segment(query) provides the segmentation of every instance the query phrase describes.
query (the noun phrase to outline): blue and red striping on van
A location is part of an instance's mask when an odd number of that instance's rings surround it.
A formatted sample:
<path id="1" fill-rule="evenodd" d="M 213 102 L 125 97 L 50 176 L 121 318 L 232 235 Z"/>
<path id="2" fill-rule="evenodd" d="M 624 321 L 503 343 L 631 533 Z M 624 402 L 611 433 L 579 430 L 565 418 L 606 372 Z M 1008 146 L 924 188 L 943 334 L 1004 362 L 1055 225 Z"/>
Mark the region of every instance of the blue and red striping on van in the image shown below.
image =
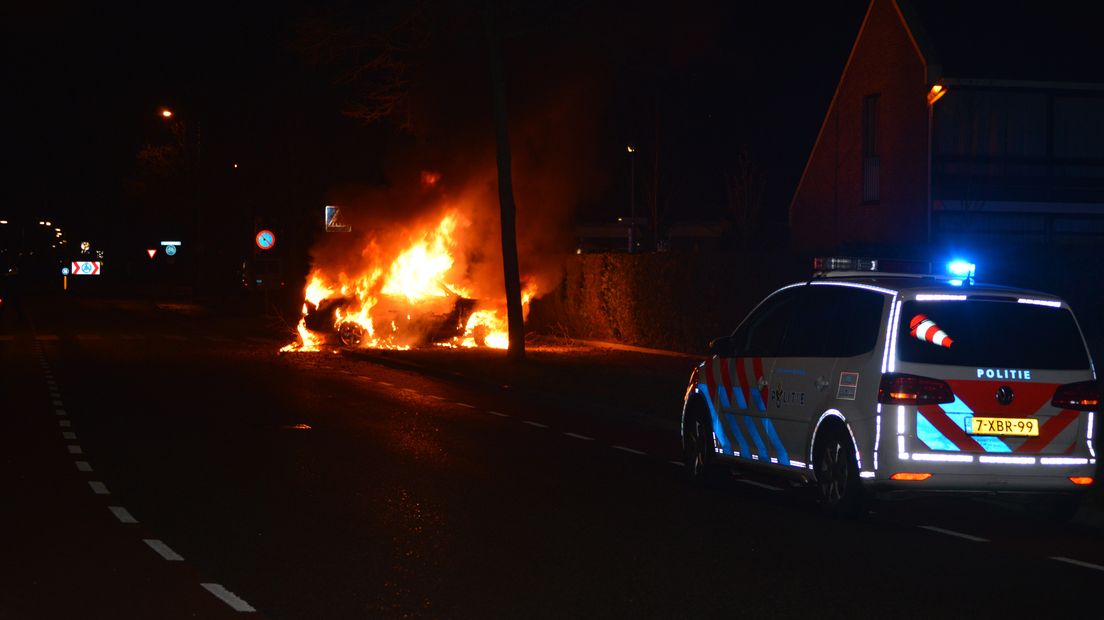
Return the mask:
<path id="1" fill-rule="evenodd" d="M 1068 409 L 1046 411 L 1059 384 L 1051 383 L 1015 383 L 1015 399 L 1005 406 L 997 402 L 995 396 L 998 389 L 1007 383 L 996 381 L 948 380 L 957 400 L 946 405 L 927 405 L 918 408 L 917 425 L 917 438 L 930 449 L 939 451 L 1039 453 L 1049 448 L 1069 426 L 1077 420 L 1080 412 Z M 1014 438 L 969 435 L 965 430 L 964 419 L 969 416 L 1013 418 L 1035 417 L 1040 421 L 1039 435 L 1034 437 Z M 1068 453 L 1068 448 L 1063 446 L 1051 452 Z"/>

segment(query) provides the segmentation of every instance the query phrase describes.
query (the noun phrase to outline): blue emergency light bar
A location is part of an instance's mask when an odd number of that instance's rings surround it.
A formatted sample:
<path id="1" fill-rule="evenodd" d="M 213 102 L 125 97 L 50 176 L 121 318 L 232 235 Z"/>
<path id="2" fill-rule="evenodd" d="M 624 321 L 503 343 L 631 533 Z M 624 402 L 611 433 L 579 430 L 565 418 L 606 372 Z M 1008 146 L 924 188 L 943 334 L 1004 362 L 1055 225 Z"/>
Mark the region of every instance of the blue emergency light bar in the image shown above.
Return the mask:
<path id="1" fill-rule="evenodd" d="M 976 268 L 975 264 L 964 260 L 956 259 L 947 264 L 947 273 L 953 277 L 952 284 L 960 285 L 964 282 L 968 283 L 972 283 L 974 278 Z"/>
<path id="2" fill-rule="evenodd" d="M 973 284 L 976 268 L 974 263 L 958 258 L 947 263 L 944 273 L 933 272 L 931 263 L 920 261 L 888 259 L 890 260 L 849 257 L 816 257 L 813 262 L 814 272 L 821 276 L 836 275 L 860 275 L 864 273 L 878 273 L 889 275 L 917 277 L 935 277 L 946 280 L 953 285 Z"/>

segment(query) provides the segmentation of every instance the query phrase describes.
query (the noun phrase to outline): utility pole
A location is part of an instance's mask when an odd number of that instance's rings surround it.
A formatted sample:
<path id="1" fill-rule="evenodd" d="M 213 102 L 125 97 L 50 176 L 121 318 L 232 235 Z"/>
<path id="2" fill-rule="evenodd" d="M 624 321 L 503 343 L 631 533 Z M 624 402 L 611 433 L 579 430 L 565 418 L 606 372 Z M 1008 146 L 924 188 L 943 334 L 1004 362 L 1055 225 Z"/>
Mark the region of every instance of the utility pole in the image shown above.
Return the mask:
<path id="1" fill-rule="evenodd" d="M 626 147 L 629 155 L 630 163 L 630 218 L 628 236 L 628 252 L 632 254 L 635 250 L 635 229 L 636 225 L 635 216 L 635 148 L 631 145 Z"/>

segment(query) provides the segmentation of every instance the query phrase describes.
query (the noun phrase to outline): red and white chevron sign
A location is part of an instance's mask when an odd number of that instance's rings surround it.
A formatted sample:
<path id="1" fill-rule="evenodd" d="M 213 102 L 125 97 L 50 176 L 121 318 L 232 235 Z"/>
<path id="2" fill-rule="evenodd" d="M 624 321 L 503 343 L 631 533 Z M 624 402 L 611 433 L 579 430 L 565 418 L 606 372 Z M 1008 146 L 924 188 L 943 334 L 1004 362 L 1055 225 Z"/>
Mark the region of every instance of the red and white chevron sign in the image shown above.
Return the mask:
<path id="1" fill-rule="evenodd" d="M 73 261 L 71 265 L 71 275 L 101 275 L 101 261 Z"/>

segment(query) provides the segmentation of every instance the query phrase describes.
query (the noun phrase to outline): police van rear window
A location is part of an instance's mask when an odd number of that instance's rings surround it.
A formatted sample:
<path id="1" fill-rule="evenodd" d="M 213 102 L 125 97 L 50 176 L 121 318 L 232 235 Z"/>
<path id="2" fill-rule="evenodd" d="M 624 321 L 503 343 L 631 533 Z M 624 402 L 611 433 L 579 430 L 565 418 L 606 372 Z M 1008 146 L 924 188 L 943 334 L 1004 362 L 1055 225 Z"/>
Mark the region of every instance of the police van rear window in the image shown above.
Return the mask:
<path id="1" fill-rule="evenodd" d="M 897 349 L 900 361 L 916 363 L 987 367 L 1009 367 L 1068 370 L 1089 368 L 1089 363 L 1081 335 L 1069 310 L 1007 301 L 909 301 L 904 303 L 900 316 Z"/>

